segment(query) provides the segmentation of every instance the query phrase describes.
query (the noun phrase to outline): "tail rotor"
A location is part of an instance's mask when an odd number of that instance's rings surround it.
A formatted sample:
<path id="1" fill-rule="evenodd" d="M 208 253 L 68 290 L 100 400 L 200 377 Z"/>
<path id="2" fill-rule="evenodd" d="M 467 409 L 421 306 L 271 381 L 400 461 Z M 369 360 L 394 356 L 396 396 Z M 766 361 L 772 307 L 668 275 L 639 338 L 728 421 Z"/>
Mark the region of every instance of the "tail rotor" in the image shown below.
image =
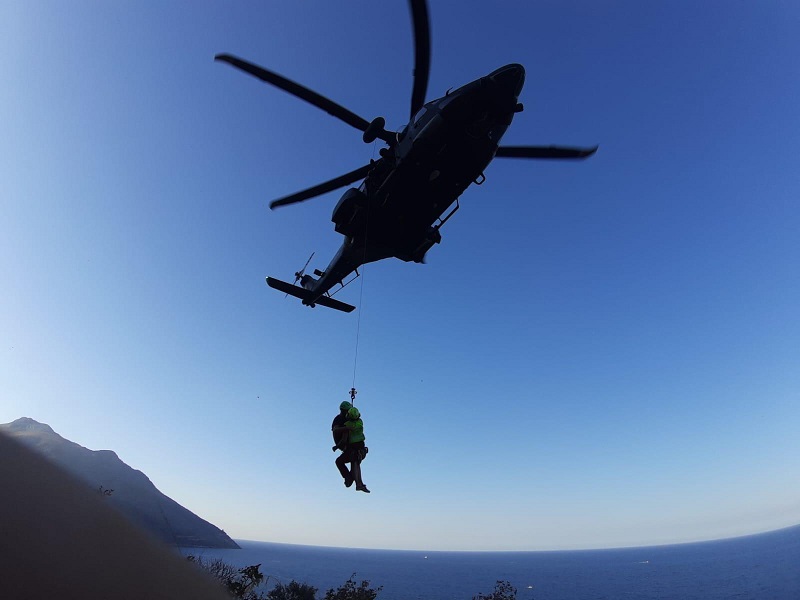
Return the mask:
<path id="1" fill-rule="evenodd" d="M 301 279 L 305 272 L 305 270 L 308 266 L 315 253 L 316 252 L 312 252 L 312 253 L 300 271 L 296 272 L 295 273 L 295 277 L 294 284 L 295 286 L 300 279 Z"/>
<path id="2" fill-rule="evenodd" d="M 298 281 L 300 281 L 305 273 L 305 271 L 309 264 L 315 253 L 313 251 L 309 258 L 304 265 L 299 271 L 295 272 L 295 277 L 293 285 L 297 285 Z M 284 296 L 288 298 L 288 293 Z"/>

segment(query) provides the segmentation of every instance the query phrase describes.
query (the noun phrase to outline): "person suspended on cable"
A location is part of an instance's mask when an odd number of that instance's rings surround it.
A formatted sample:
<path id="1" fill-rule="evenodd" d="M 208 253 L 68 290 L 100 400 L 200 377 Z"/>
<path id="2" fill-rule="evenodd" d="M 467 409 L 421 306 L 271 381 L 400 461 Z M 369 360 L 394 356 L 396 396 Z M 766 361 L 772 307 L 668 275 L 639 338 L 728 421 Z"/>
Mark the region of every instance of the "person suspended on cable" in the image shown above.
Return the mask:
<path id="1" fill-rule="evenodd" d="M 369 489 L 363 483 L 361 471 L 361 463 L 369 452 L 365 444 L 365 439 L 363 423 L 359 410 L 355 407 L 351 407 L 347 412 L 347 419 L 342 427 L 333 427 L 334 435 L 338 432 L 347 432 L 347 445 L 343 452 L 336 460 L 337 467 L 345 479 L 345 485 L 349 487 L 355 482 L 357 491 L 370 493 Z M 345 475 L 346 471 L 345 463 L 350 463 L 349 477 Z"/>
<path id="2" fill-rule="evenodd" d="M 340 403 L 339 412 L 333 420 L 331 428 L 334 442 L 333 451 L 345 449 L 347 444 L 348 432 L 341 430 L 347 420 L 347 412 L 352 406 L 351 402 L 344 401 Z M 338 427 L 340 431 L 335 431 Z"/>
<path id="3" fill-rule="evenodd" d="M 343 452 L 334 461 L 343 479 L 346 487 L 351 487 L 354 481 L 351 471 L 346 464 L 351 463 L 351 453 L 347 452 L 347 446 L 349 434 L 349 430 L 344 426 L 348 418 L 347 414 L 352 405 L 350 402 L 344 401 L 339 406 L 340 412 L 333 420 L 331 428 L 333 437 L 334 445 L 331 450 L 335 451 L 339 450 Z"/>

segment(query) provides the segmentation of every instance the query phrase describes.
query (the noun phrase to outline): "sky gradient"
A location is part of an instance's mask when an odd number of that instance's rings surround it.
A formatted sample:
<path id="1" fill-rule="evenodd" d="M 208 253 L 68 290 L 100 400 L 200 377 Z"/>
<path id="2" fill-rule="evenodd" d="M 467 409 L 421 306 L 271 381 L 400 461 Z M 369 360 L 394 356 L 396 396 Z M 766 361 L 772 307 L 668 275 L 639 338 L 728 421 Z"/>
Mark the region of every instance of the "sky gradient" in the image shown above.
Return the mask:
<path id="1" fill-rule="evenodd" d="M 337 297 L 359 307 L 353 314 L 304 307 L 265 285 L 265 275 L 288 279 L 316 251 L 311 267 L 323 269 L 341 242 L 329 218 L 340 193 L 271 212 L 267 202 L 349 171 L 377 156 L 379 144 L 364 145 L 359 131 L 212 58 L 225 51 L 266 66 L 329 97 L 368 119 L 385 115 L 388 128 L 400 128 L 408 118 L 413 60 L 410 18 L 405 2 L 313 2 L 172 3 L 6 2 L 0 11 L 0 278 L 0 423 L 28 415 L 90 449 L 112 449 L 174 499 L 239 539 L 372 548 L 514 550 L 625 546 L 720 538 L 800 523 L 800 234 L 800 117 L 797 113 L 800 6 L 791 2 L 510 2 L 436 1 L 431 5 L 432 59 L 428 100 L 513 61 L 527 68 L 524 105 L 503 139 L 503 144 L 601 145 L 597 155 L 584 162 L 496 160 L 486 169 L 486 184 L 469 188 L 425 266 L 390 260 L 372 264 Z M 370 455 L 362 467 L 370 496 L 343 488 L 330 451 L 330 422 L 355 379 Z"/>

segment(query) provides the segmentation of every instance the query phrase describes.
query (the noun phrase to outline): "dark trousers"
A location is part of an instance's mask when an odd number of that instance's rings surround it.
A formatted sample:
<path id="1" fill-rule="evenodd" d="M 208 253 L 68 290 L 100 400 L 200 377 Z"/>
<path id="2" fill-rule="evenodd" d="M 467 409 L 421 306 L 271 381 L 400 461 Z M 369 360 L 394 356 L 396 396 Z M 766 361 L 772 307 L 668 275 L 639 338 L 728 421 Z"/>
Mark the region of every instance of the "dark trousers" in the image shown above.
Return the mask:
<path id="1" fill-rule="evenodd" d="M 353 473 L 346 467 L 347 463 L 360 463 L 359 453 L 364 449 L 364 441 L 354 443 L 346 447 L 344 451 L 339 455 L 335 461 L 337 467 L 340 473 L 345 480 L 349 479 L 353 479 Z"/>
<path id="2" fill-rule="evenodd" d="M 352 462 L 352 451 L 348 448 L 347 448 L 336 458 L 335 463 L 342 477 L 346 480 L 352 478 L 351 473 L 346 464 Z"/>

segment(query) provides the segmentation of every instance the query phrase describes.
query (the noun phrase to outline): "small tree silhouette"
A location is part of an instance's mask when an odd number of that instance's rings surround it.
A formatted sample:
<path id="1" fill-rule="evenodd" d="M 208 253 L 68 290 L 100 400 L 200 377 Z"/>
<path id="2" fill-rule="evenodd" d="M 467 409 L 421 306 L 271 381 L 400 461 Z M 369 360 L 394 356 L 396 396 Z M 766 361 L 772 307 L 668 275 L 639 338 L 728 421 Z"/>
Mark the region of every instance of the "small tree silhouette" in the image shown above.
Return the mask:
<path id="1" fill-rule="evenodd" d="M 488 595 L 480 594 L 473 596 L 473 600 L 515 600 L 516 598 L 517 589 L 507 581 L 501 580 L 497 580 L 495 586 L 494 591 Z"/>
<path id="2" fill-rule="evenodd" d="M 374 600 L 382 589 L 382 586 L 375 588 L 370 587 L 370 581 L 364 580 L 357 586 L 355 580 L 355 573 L 353 573 L 349 579 L 341 586 L 337 590 L 329 589 L 325 595 L 324 600 Z"/>
<path id="3" fill-rule="evenodd" d="M 268 592 L 266 596 L 268 600 L 315 600 L 317 589 L 313 586 L 292 580 L 289 584 L 277 583 L 273 589 Z"/>
<path id="4" fill-rule="evenodd" d="M 264 600 L 264 595 L 255 591 L 264 580 L 264 576 L 260 571 L 261 564 L 253 565 L 238 569 L 220 559 L 206 560 L 201 557 L 190 556 L 186 558 L 194 564 L 220 582 L 234 598 L 245 600 Z"/>

